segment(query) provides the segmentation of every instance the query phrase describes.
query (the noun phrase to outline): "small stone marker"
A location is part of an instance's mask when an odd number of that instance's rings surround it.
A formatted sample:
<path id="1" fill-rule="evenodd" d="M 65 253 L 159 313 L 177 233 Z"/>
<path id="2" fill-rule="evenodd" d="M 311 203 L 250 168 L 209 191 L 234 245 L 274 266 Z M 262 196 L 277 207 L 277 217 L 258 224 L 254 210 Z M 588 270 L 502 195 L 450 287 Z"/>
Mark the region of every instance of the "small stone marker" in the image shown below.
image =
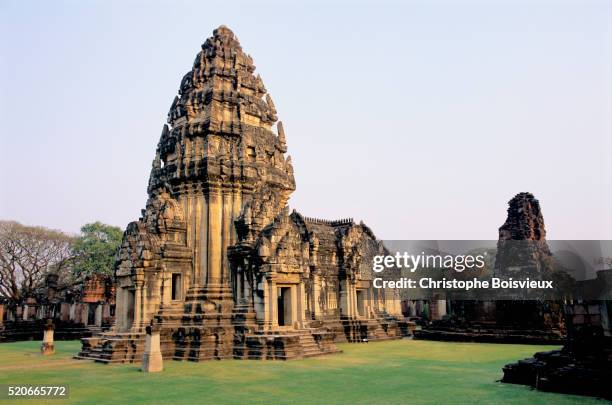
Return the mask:
<path id="1" fill-rule="evenodd" d="M 51 319 L 48 319 L 46 324 L 44 328 L 44 334 L 43 341 L 41 345 L 41 355 L 50 355 L 54 354 L 55 350 L 54 345 L 54 325 Z"/>
<path id="2" fill-rule="evenodd" d="M 146 338 L 141 370 L 144 372 L 159 372 L 163 370 L 163 360 L 160 348 L 160 326 L 152 324 L 146 327 Z"/>

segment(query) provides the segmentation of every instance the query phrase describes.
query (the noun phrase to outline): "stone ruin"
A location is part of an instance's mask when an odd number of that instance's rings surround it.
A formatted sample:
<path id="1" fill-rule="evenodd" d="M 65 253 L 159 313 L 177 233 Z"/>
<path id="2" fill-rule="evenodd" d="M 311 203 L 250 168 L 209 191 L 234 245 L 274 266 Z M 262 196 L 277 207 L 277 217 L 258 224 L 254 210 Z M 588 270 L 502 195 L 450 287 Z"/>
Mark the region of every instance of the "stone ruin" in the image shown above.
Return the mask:
<path id="1" fill-rule="evenodd" d="M 94 275 L 75 283 L 63 284 L 56 273 L 50 273 L 46 276 L 44 284 L 35 290 L 29 297 L 18 303 L 10 302 L 0 303 L 0 342 L 31 340 L 42 340 L 47 321 L 51 319 L 54 325 L 55 340 L 70 340 L 88 337 L 109 329 L 114 319 L 114 290 L 111 277 L 99 275 Z"/>
<path id="2" fill-rule="evenodd" d="M 542 213 L 539 202 L 531 193 L 519 193 L 509 201 L 506 221 L 499 229 L 499 235 L 495 262 L 494 275 L 503 278 L 513 277 L 517 278 L 528 277 L 535 279 L 541 279 L 546 276 L 552 271 L 552 255 L 546 241 L 546 232 Z"/>
<path id="3" fill-rule="evenodd" d="M 591 291 L 588 300 L 577 297 L 565 303 L 565 313 L 568 332 L 565 344 L 561 350 L 535 353 L 533 357 L 504 366 L 502 382 L 527 385 L 539 390 L 572 394 L 596 396 L 612 400 L 612 287 L 612 269 L 598 271 L 595 279 L 580 281 L 580 286 Z M 597 293 L 591 297 L 593 289 L 597 289 Z M 600 298 L 594 301 L 593 297 Z"/>
<path id="4" fill-rule="evenodd" d="M 526 279 L 537 280 L 550 279 L 555 269 L 555 263 L 546 239 L 546 233 L 543 216 L 539 202 L 531 193 L 518 193 L 509 203 L 507 220 L 499 229 L 499 236 L 495 261 L 494 276 L 504 279 Z M 565 331 L 562 304 L 556 300 L 544 300 L 539 292 L 531 293 L 521 290 L 513 300 L 508 299 L 495 301 L 494 318 L 497 323 L 505 325 L 511 325 L 521 329 L 528 329 L 544 332 L 547 338 L 544 343 L 554 343 L 562 341 Z"/>
<path id="5" fill-rule="evenodd" d="M 44 333 L 43 340 L 41 346 L 41 355 L 51 355 L 55 353 L 54 336 L 54 326 L 52 320 L 48 319 L 46 324 L 44 328 Z"/>
<path id="6" fill-rule="evenodd" d="M 452 300 L 448 301 L 449 315 L 446 319 L 438 320 L 419 331 L 415 331 L 415 337 L 421 339 L 502 343 L 552 344 L 563 342 L 565 330 L 562 303 L 552 300 L 542 300 L 540 296 L 526 296 L 522 293 L 513 300 Z M 553 258 L 547 243 L 544 221 L 539 202 L 532 194 L 523 192 L 518 194 L 508 202 L 507 218 L 504 224 L 500 227 L 493 276 L 505 279 L 511 277 L 515 279 L 528 277 L 535 280 L 548 278 L 553 269 Z"/>
<path id="7" fill-rule="evenodd" d="M 83 340 L 83 348 L 77 357 L 107 362 L 140 362 L 145 339 L 145 328 L 151 321 L 160 332 L 160 345 L 164 359 L 189 360 L 222 359 L 292 359 L 339 351 L 333 343 L 396 338 L 402 334 L 396 316 L 401 314 L 397 291 L 378 290 L 372 287 L 371 257 L 384 251 L 383 245 L 366 225 L 347 219 L 333 221 L 310 218 L 288 209 L 287 202 L 295 187 L 291 157 L 287 155 L 287 139 L 274 104 L 254 66 L 252 58 L 244 52 L 233 32 L 222 25 L 205 42 L 196 57 L 192 69 L 182 79 L 178 95 L 173 101 L 156 150 L 148 186 L 148 201 L 140 219 L 127 225 L 116 266 L 117 289 L 116 323 L 111 331 Z"/>

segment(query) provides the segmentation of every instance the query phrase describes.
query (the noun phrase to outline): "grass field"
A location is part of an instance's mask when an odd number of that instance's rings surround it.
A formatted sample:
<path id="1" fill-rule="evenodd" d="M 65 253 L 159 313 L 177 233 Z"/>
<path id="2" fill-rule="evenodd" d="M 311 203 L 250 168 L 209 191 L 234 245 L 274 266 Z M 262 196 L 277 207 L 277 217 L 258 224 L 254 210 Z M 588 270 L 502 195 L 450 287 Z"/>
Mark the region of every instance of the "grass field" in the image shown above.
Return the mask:
<path id="1" fill-rule="evenodd" d="M 93 404 L 150 403 L 154 404 L 215 403 L 367 403 L 450 404 L 454 403 L 573 404 L 606 403 L 598 399 L 538 392 L 522 386 L 503 384 L 496 382 L 501 376 L 501 367 L 506 363 L 532 355 L 535 351 L 551 349 L 543 346 L 478 344 L 402 340 L 377 343 L 340 345 L 344 353 L 317 358 L 286 362 L 264 361 L 214 361 L 198 363 L 166 361 L 163 373 L 147 374 L 140 372 L 137 365 L 104 365 L 86 361 L 77 361 L 70 357 L 80 349 L 79 341 L 56 342 L 56 355 L 43 358 L 39 353 L 40 342 L 24 342 L 0 344 L 0 384 L 69 384 L 70 400 L 46 400 L 52 404 L 68 403 Z M 24 404 L 44 403 L 36 400 L 20 400 Z"/>

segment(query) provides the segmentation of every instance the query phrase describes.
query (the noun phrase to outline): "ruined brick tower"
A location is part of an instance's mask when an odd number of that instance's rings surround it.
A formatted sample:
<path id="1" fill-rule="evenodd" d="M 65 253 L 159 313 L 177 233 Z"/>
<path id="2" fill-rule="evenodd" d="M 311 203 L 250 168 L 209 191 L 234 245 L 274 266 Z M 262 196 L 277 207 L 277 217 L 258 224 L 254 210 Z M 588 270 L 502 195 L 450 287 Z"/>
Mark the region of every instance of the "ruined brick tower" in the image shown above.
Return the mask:
<path id="1" fill-rule="evenodd" d="M 539 202 L 531 193 L 524 192 L 518 194 L 509 201 L 508 216 L 505 223 L 499 229 L 499 240 L 545 240 L 546 234 L 543 218 Z"/>
<path id="2" fill-rule="evenodd" d="M 233 31 L 221 25 L 202 46 L 190 71 L 184 75 L 162 131 L 153 163 L 148 188 L 148 201 L 140 219 L 129 224 L 125 232 L 116 267 L 117 289 L 116 324 L 112 332 L 84 341 L 80 357 L 110 362 L 140 361 L 145 326 L 153 322 L 160 327 L 162 351 L 165 358 L 198 360 L 216 358 L 295 358 L 335 351 L 334 340 L 358 340 L 368 338 L 387 338 L 396 336 L 395 321 L 388 312 L 399 313 L 399 304 L 371 286 L 370 258 L 384 249 L 368 227 L 348 219 L 332 221 L 307 218 L 296 212 L 290 213 L 286 203 L 295 186 L 291 159 L 288 155 L 283 124 L 277 120 L 275 107 L 255 69 L 252 58 L 244 53 Z"/>
<path id="3" fill-rule="evenodd" d="M 531 193 L 523 192 L 518 194 L 509 201 L 506 221 L 499 229 L 499 235 L 494 273 L 498 277 L 505 279 L 511 278 L 516 279 L 549 280 L 554 270 L 554 260 L 546 239 L 546 233 L 543 216 L 539 202 Z M 564 329 L 562 309 L 558 302 L 549 300 L 545 301 L 542 293 L 534 290 L 523 289 L 517 290 L 514 297 L 507 297 L 503 300 L 496 302 L 496 319 L 498 323 L 526 327 L 533 327 L 559 335 Z"/>
<path id="4" fill-rule="evenodd" d="M 531 193 L 525 192 L 518 194 L 509 201 L 506 221 L 499 229 L 495 270 L 496 274 L 501 277 L 510 276 L 521 276 L 535 278 L 540 278 L 551 270 L 551 253 L 546 240 L 546 232 L 542 213 L 539 202 Z"/>

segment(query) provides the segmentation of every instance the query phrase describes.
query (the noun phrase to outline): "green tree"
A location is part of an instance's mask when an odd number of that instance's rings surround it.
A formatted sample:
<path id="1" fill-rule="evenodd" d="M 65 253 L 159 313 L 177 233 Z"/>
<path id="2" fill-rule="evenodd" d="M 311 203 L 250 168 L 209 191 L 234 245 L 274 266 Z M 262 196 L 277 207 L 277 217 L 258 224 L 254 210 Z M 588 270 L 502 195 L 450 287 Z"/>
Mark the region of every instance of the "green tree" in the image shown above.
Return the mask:
<path id="1" fill-rule="evenodd" d="M 112 275 L 116 253 L 121 243 L 122 237 L 122 231 L 120 228 L 99 222 L 85 224 L 81 229 L 81 234 L 77 239 L 74 245 L 74 252 L 78 258 L 74 268 L 75 274 L 78 278 L 95 274 L 101 274 Z"/>

